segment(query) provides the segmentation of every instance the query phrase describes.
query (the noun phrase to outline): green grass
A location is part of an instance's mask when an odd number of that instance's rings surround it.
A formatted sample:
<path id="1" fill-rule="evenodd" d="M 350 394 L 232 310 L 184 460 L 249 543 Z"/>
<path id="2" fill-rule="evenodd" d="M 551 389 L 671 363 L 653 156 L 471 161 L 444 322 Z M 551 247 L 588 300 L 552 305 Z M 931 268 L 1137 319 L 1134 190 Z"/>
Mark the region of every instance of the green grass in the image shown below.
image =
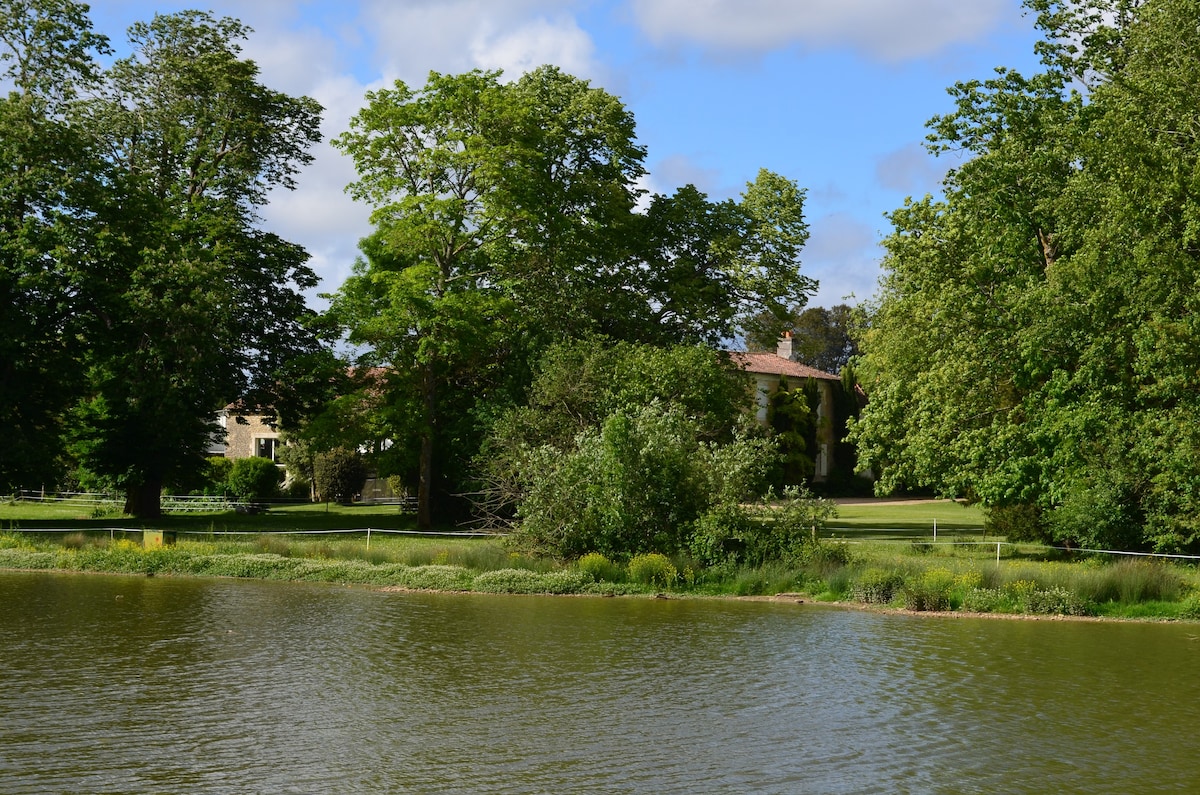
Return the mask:
<path id="1" fill-rule="evenodd" d="M 946 501 L 911 504 L 879 503 L 843 506 L 831 539 L 801 565 L 725 566 L 706 568 L 682 554 L 670 560 L 677 577 L 640 584 L 625 563 L 594 557 L 581 565 L 515 552 L 499 537 L 469 538 L 372 533 L 369 542 L 363 527 L 411 529 L 412 518 L 378 507 L 303 505 L 275 509 L 265 515 L 224 514 L 169 516 L 151 526 L 178 532 L 179 543 L 166 549 L 141 549 L 141 532 L 101 529 L 111 526 L 137 528 L 132 520 L 62 518 L 60 506 L 39 504 L 4 505 L 6 523 L 18 525 L 22 532 L 0 533 L 0 567 L 306 580 L 402 586 L 410 588 L 518 593 L 651 593 L 661 590 L 694 595 L 771 595 L 783 592 L 803 593 L 822 601 L 852 601 L 896 607 L 1014 613 L 1063 613 L 1125 618 L 1200 619 L 1200 567 L 1147 559 L 1067 558 L 1063 553 L 1032 545 L 1003 545 L 997 562 L 995 542 L 984 545 L 980 510 Z M 259 535 L 220 535 L 221 531 L 276 531 Z M 332 535 L 303 534 L 301 530 L 347 529 Z M 938 518 L 938 544 L 932 544 L 932 518 Z M 38 528 L 71 529 L 69 533 L 39 533 Z"/>
<path id="2" fill-rule="evenodd" d="M 845 538 L 859 539 L 932 540 L 934 524 L 936 520 L 939 540 L 950 540 L 955 536 L 979 540 L 983 538 L 983 510 L 977 505 L 970 506 L 948 500 L 915 502 L 881 501 L 838 505 L 838 515 L 829 522 L 828 535 Z"/>
<path id="3" fill-rule="evenodd" d="M 84 530 L 111 526 L 186 531 L 218 531 L 237 532 L 374 528 L 389 529 L 411 529 L 415 527 L 415 517 L 398 512 L 396 506 L 317 504 L 280 505 L 260 514 L 240 514 L 234 511 L 181 514 L 168 514 L 151 521 L 139 520 L 116 513 L 93 518 L 94 506 L 66 503 L 0 502 L 0 529 L 30 529 L 47 528 Z"/>

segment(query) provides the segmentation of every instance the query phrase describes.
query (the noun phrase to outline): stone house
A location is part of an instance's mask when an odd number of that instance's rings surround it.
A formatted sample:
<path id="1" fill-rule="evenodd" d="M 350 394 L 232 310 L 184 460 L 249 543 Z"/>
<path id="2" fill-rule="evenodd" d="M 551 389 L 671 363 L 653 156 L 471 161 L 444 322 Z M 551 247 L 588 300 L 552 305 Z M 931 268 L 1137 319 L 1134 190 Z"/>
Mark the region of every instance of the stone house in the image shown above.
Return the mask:
<path id="1" fill-rule="evenodd" d="M 813 457 L 814 466 L 813 479 L 817 483 L 828 480 L 834 469 L 834 448 L 839 441 L 835 419 L 835 395 L 843 388 L 840 376 L 822 371 L 796 361 L 792 335 L 788 331 L 780 340 L 775 353 L 730 352 L 729 356 L 732 362 L 751 377 L 757 406 L 756 419 L 765 426 L 769 419 L 770 396 L 783 384 L 789 389 L 801 388 L 811 381 L 816 386 L 819 397 L 817 409 L 816 446 Z"/>
<path id="2" fill-rule="evenodd" d="M 223 430 L 209 447 L 208 454 L 221 455 L 231 459 L 254 457 L 265 457 L 279 464 L 279 454 L 282 444 L 274 416 L 235 403 L 227 406 L 218 413 L 217 420 Z"/>

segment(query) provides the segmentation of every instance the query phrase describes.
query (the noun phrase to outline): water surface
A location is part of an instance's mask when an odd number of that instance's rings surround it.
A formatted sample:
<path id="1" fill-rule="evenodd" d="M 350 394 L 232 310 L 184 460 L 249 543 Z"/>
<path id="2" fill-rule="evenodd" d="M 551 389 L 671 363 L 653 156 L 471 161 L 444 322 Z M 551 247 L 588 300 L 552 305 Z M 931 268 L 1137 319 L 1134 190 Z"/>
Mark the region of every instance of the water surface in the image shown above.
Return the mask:
<path id="1" fill-rule="evenodd" d="M 280 793 L 860 793 L 1200 792 L 1200 627 L 1187 625 L 928 618 L 855 612 L 816 606 L 753 602 L 400 594 L 308 584 L 0 572 L 0 793 Z"/>

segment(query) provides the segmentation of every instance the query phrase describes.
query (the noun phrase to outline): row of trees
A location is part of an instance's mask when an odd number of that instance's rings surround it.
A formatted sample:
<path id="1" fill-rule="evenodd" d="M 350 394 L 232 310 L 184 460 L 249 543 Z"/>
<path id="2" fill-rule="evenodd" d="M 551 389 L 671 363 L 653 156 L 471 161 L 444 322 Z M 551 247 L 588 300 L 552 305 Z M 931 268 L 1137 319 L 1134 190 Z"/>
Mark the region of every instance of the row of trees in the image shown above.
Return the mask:
<path id="1" fill-rule="evenodd" d="M 951 90 L 958 108 L 931 121 L 933 151 L 962 150 L 969 159 L 946 178 L 943 197 L 912 201 L 890 215 L 896 231 L 886 240 L 885 279 L 863 343 L 860 375 L 872 401 L 852 434 L 862 456 L 879 475 L 882 489 L 923 486 L 980 499 L 1011 520 L 1009 528 L 1030 536 L 1125 549 L 1194 550 L 1200 541 L 1200 248 L 1200 107 L 1200 3 L 1195 0 L 1026 0 L 1044 37 L 1038 45 L 1045 71 L 1029 77 L 1002 68 L 991 80 L 960 83 Z"/>
<path id="2" fill-rule="evenodd" d="M 273 188 L 288 188 L 318 136 L 319 104 L 271 90 L 258 82 L 256 65 L 240 56 L 239 43 L 249 31 L 238 22 L 193 11 L 161 16 L 129 28 L 129 55 L 102 69 L 96 59 L 112 54 L 107 39 L 92 30 L 86 5 L 69 0 L 0 0 L 0 83 L 8 90 L 0 101 L 0 420 L 7 434 L 0 452 L 0 489 L 61 478 L 64 461 L 77 462 L 86 476 L 105 479 L 127 493 L 126 511 L 143 516 L 157 515 L 161 488 L 200 472 L 216 409 L 238 398 L 290 411 L 300 393 L 280 393 L 323 355 L 300 291 L 317 283 L 304 250 L 260 228 L 257 212 Z"/>
<path id="3" fill-rule="evenodd" d="M 75 0 L 0 0 L 0 56 L 7 95 L 0 102 L 0 303 L 0 421 L 14 432 L 0 452 L 0 489 L 61 479 L 68 464 L 82 480 L 126 491 L 128 513 L 153 517 L 163 487 L 200 480 L 215 411 L 228 403 L 271 407 L 300 449 L 370 449 L 377 472 L 416 480 L 422 526 L 463 514 L 463 494 L 477 488 L 484 468 L 478 453 L 501 418 L 525 403 L 544 354 L 557 341 L 587 339 L 598 349 L 617 343 L 715 345 L 751 327 L 787 326 L 816 286 L 799 272 L 799 252 L 807 237 L 802 190 L 787 178 L 762 170 L 738 200 L 713 201 L 692 186 L 641 201 L 644 151 L 636 142 L 633 117 L 614 96 L 549 66 L 504 83 L 497 71 L 431 76 L 423 87 L 395 86 L 373 93 L 335 144 L 354 159 L 359 175 L 349 191 L 372 207 L 375 231 L 361 243 L 362 258 L 321 319 L 306 308 L 300 291 L 316 284 L 304 250 L 262 229 L 258 212 L 274 188 L 288 188 L 318 137 L 319 105 L 266 88 L 238 46 L 249 31 L 238 22 L 194 11 L 160 16 L 129 29 L 129 55 L 102 67 L 112 50 Z M 351 362 L 336 362 L 317 329 L 346 337 L 358 352 Z"/>
<path id="4" fill-rule="evenodd" d="M 524 404 L 536 371 L 558 367 L 554 343 L 585 339 L 598 350 L 617 343 L 715 346 L 765 314 L 781 329 L 803 305 L 816 283 L 799 273 L 799 252 L 809 233 L 803 217 L 804 192 L 792 181 L 764 169 L 737 200 L 713 201 L 692 186 L 649 198 L 639 211 L 645 152 L 636 142 L 633 117 L 615 96 L 552 67 L 542 67 L 506 84 L 498 72 L 432 75 L 421 89 L 401 83 L 367 95 L 367 103 L 334 144 L 354 158 L 359 176 L 349 191 L 372 207 L 375 230 L 362 244 L 363 257 L 332 299 L 329 315 L 359 349 L 355 368 L 363 384 L 338 402 L 336 427 L 362 429 L 356 446 L 385 438 L 395 443 L 375 457 L 383 474 L 399 473 L 416 479 L 420 526 L 462 516 L 467 506 L 461 495 L 478 490 L 485 439 L 507 413 Z M 555 432 L 572 436 L 584 428 L 570 422 Z"/>

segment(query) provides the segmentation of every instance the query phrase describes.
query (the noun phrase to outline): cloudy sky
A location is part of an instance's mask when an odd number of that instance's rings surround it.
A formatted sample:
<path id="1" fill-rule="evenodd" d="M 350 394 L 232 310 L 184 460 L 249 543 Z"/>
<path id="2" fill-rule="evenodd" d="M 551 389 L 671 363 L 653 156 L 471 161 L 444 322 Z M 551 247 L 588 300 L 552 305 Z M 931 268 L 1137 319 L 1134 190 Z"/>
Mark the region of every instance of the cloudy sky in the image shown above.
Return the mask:
<path id="1" fill-rule="evenodd" d="M 876 291 L 881 238 L 889 228 L 884 214 L 912 196 L 934 192 L 953 157 L 931 158 L 922 147 L 927 119 L 952 108 L 945 88 L 960 80 L 988 77 L 996 65 L 1035 71 L 1033 20 L 1023 15 L 1019 0 L 251 0 L 211 0 L 206 4 L 122 0 L 94 0 L 93 25 L 120 49 L 129 23 L 194 6 L 240 19 L 256 30 L 243 52 L 259 64 L 264 82 L 273 88 L 314 97 L 326 108 L 323 127 L 327 139 L 343 131 L 368 90 L 402 80 L 419 87 L 431 70 L 447 73 L 498 67 L 510 78 L 544 63 L 552 63 L 620 97 L 637 119 L 639 142 L 647 148 L 648 189 L 666 194 L 690 182 L 714 198 L 736 197 L 762 166 L 785 175 L 809 190 L 806 213 L 812 231 L 802 270 L 821 282 L 814 306 L 869 299 Z M 277 192 L 265 214 L 267 227 L 308 248 L 325 292 L 335 290 L 349 272 L 359 239 L 367 232 L 368 209 L 349 200 L 342 190 L 354 175 L 349 161 L 323 143 L 295 192 Z"/>

